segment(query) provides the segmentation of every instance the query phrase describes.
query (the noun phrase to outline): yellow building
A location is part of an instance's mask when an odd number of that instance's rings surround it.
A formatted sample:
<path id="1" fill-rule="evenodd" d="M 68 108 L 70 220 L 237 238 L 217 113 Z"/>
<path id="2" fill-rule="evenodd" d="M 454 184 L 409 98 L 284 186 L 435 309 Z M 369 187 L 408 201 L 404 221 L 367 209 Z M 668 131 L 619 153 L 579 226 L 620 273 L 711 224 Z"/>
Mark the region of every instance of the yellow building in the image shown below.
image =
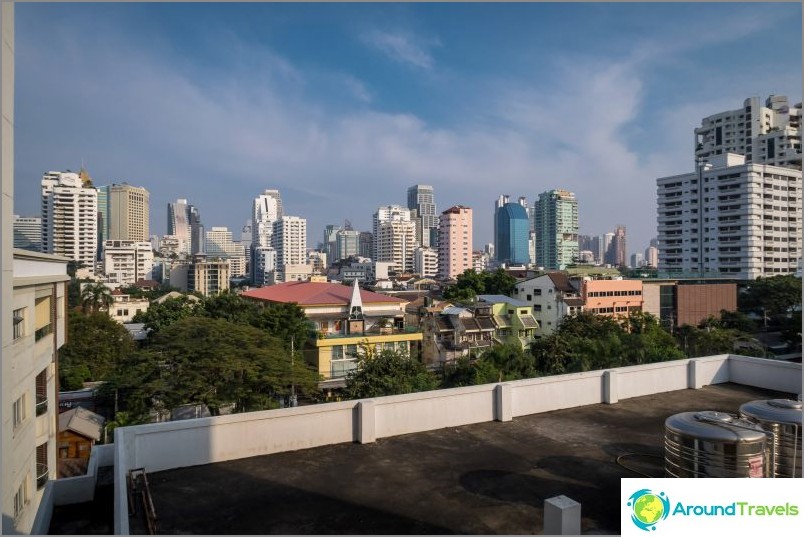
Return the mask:
<path id="1" fill-rule="evenodd" d="M 296 303 L 302 308 L 311 325 L 311 337 L 305 350 L 305 356 L 325 379 L 342 379 L 356 366 L 357 356 L 366 346 L 377 351 L 390 349 L 407 352 L 412 356 L 418 356 L 422 334 L 418 327 L 405 325 L 404 321 L 406 301 L 392 297 L 359 289 L 356 282 L 352 288 L 339 283 L 309 282 L 290 282 L 251 290 L 243 293 L 243 297 L 274 303 Z"/>

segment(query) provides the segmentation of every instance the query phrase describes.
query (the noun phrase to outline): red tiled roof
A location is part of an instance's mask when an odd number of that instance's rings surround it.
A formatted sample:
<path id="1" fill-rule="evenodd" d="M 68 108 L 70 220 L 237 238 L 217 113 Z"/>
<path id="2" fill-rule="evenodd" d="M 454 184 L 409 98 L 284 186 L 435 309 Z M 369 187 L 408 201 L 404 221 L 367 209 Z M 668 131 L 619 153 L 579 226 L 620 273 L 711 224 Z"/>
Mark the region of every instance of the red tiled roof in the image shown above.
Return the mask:
<path id="1" fill-rule="evenodd" d="M 301 306 L 308 305 L 348 305 L 351 299 L 352 287 L 340 284 L 317 282 L 289 282 L 245 291 L 241 296 L 265 301 L 286 303 L 295 302 Z M 406 301 L 385 295 L 360 289 L 362 304 L 389 303 L 402 303 Z"/>

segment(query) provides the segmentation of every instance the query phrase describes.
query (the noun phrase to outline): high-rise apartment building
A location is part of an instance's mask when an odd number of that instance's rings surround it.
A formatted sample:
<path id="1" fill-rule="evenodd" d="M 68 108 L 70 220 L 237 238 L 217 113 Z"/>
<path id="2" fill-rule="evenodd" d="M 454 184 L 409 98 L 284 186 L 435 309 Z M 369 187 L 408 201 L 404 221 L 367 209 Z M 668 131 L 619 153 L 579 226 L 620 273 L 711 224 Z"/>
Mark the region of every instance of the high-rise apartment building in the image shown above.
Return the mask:
<path id="1" fill-rule="evenodd" d="M 626 266 L 627 259 L 626 238 L 626 230 L 625 226 L 617 226 L 617 227 L 611 237 L 606 253 L 605 262 L 617 267 Z"/>
<path id="2" fill-rule="evenodd" d="M 265 283 L 265 274 L 276 269 L 276 255 L 272 244 L 273 228 L 273 223 L 283 216 L 283 208 L 279 190 L 266 190 L 254 200 L 252 207 L 252 241 L 250 270 L 253 283 L 260 285 Z"/>
<path id="3" fill-rule="evenodd" d="M 167 210 L 167 235 L 175 237 L 179 244 L 179 252 L 186 255 L 191 254 L 191 232 L 189 218 L 189 207 L 186 199 L 179 199 L 173 203 L 168 203 Z"/>
<path id="4" fill-rule="evenodd" d="M 373 254 L 373 233 L 365 231 L 361 231 L 359 237 L 359 249 L 358 256 L 365 258 L 372 258 Z"/>
<path id="5" fill-rule="evenodd" d="M 361 232 L 350 229 L 342 229 L 337 231 L 335 245 L 335 256 L 333 261 L 339 261 L 347 258 L 351 256 L 355 256 L 359 255 L 360 249 L 360 238 Z"/>
<path id="6" fill-rule="evenodd" d="M 417 238 L 422 246 L 429 247 L 435 246 L 433 239 L 438 228 L 439 216 L 437 212 L 437 207 L 434 198 L 433 187 L 429 185 L 415 185 L 408 188 L 407 195 L 407 208 L 410 210 L 416 210 L 417 218 L 420 218 L 420 234 Z"/>
<path id="7" fill-rule="evenodd" d="M 99 189 L 103 194 L 98 197 L 98 210 L 103 216 L 103 240 L 145 241 L 149 240 L 149 192 L 145 188 L 132 186 L 125 183 L 106 186 Z"/>
<path id="8" fill-rule="evenodd" d="M 134 285 L 138 280 L 149 279 L 153 268 L 154 260 L 152 245 L 149 241 L 109 240 L 104 242 L 103 255 L 104 262 L 103 267 L 107 282 L 123 286 Z"/>
<path id="9" fill-rule="evenodd" d="M 234 257 L 243 257 L 245 254 L 245 247 L 240 243 L 233 241 L 233 233 L 226 227 L 212 227 L 210 231 L 205 231 L 205 252 L 208 257 L 221 257 L 225 258 Z"/>
<path id="10" fill-rule="evenodd" d="M 46 508 L 49 495 L 44 493 L 48 481 L 57 478 L 58 390 L 57 353 L 65 342 L 66 328 L 66 285 L 69 280 L 66 259 L 23 250 L 14 250 L 11 262 L 10 296 L 2 296 L 8 313 L 3 322 L 8 324 L 8 330 L 4 332 L 0 379 L 3 413 L 0 455 L 2 466 L 3 534 L 34 534 L 47 533 L 47 526 L 34 526 L 40 506 Z"/>
<path id="11" fill-rule="evenodd" d="M 42 178 L 42 252 L 66 257 L 84 265 L 88 274 L 94 274 L 94 265 L 96 258 L 97 246 L 97 189 L 93 187 L 88 175 L 69 172 L 47 172 Z"/>
<path id="12" fill-rule="evenodd" d="M 203 224 L 202 224 L 199 210 L 194 205 L 189 205 L 188 208 L 189 212 L 188 216 L 188 220 L 190 228 L 191 246 L 191 254 L 193 255 L 206 253 L 204 252 L 205 244 L 205 232 Z"/>
<path id="13" fill-rule="evenodd" d="M 725 154 L 712 157 L 696 172 L 658 179 L 658 238 L 660 245 L 658 267 L 661 272 L 686 275 L 746 279 L 795 273 L 801 260 L 802 171 L 796 169 L 749 162 L 741 155 Z"/>
<path id="14" fill-rule="evenodd" d="M 473 239 L 472 209 L 464 206 L 454 206 L 441 213 L 439 224 L 438 275 L 442 280 L 454 279 L 465 271 L 473 267 L 472 249 Z"/>
<path id="15" fill-rule="evenodd" d="M 423 278 L 432 278 L 437 275 L 439 266 L 439 253 L 435 249 L 427 247 L 418 247 L 414 254 L 414 272 Z"/>
<path id="16" fill-rule="evenodd" d="M 657 268 L 658 266 L 659 252 L 657 247 L 653 246 L 649 246 L 645 251 L 644 256 L 645 266 L 652 268 Z"/>
<path id="17" fill-rule="evenodd" d="M 302 265 L 307 263 L 307 259 L 306 248 L 307 244 L 306 225 L 306 219 L 295 216 L 283 216 L 273 223 L 273 246 L 276 253 L 276 265 L 277 269 L 286 265 Z"/>
<path id="18" fill-rule="evenodd" d="M 762 163 L 771 165 L 801 169 L 802 157 L 800 130 L 802 103 L 791 107 L 786 96 L 771 95 L 765 100 L 764 107 L 758 97 L 752 97 L 745 100 L 742 108 L 723 112 L 704 118 L 700 127 L 695 129 L 695 157 L 704 161 L 709 161 L 711 157 L 728 153 L 743 155 L 746 163 Z"/>
<path id="19" fill-rule="evenodd" d="M 341 228 L 335 224 L 329 224 L 325 226 L 323 237 L 322 249 L 326 254 L 331 263 L 337 261 L 337 233 Z"/>
<path id="20" fill-rule="evenodd" d="M 496 208 L 495 221 L 495 251 L 498 262 L 513 265 L 527 264 L 530 258 L 528 245 L 529 233 L 529 220 L 525 208 L 519 203 L 508 202 Z M 501 198 L 508 199 L 507 195 Z"/>
<path id="21" fill-rule="evenodd" d="M 395 270 L 402 272 L 412 272 L 414 268 L 414 252 L 419 245 L 416 239 L 416 225 L 411 216 L 411 211 L 396 205 L 381 206 L 373 216 L 373 252 L 372 259 L 376 262 L 393 262 Z"/>
<path id="22" fill-rule="evenodd" d="M 229 289 L 230 268 L 228 260 L 220 259 L 214 259 L 210 260 L 203 254 L 195 255 L 187 270 L 187 289 L 191 292 L 198 292 L 205 296 L 212 296 Z"/>
<path id="23" fill-rule="evenodd" d="M 35 217 L 22 217 L 18 215 L 13 215 L 13 241 L 14 248 L 24 249 L 37 252 L 41 251 L 42 245 L 42 222 L 41 218 Z"/>
<path id="24" fill-rule="evenodd" d="M 549 270 L 563 270 L 577 259 L 579 250 L 578 237 L 578 210 L 577 201 L 574 194 L 565 190 L 556 189 L 541 193 L 534 205 L 534 214 L 535 226 L 538 231 L 536 235 L 536 256 L 538 264 Z"/>

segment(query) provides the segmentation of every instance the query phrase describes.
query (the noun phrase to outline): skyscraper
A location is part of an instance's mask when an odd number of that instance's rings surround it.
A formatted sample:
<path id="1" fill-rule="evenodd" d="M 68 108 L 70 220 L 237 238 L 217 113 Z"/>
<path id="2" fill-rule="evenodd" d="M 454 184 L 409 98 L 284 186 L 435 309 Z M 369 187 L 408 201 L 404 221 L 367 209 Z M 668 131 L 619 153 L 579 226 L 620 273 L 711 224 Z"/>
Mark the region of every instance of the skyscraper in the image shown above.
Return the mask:
<path id="1" fill-rule="evenodd" d="M 496 260 L 501 263 L 512 264 L 527 264 L 529 260 L 528 242 L 529 234 L 529 219 L 524 207 L 518 203 L 509 202 L 496 209 L 495 226 L 496 233 L 495 244 Z"/>
<path id="2" fill-rule="evenodd" d="M 713 157 L 696 172 L 657 179 L 658 197 L 659 271 L 700 276 L 726 277 L 752 280 L 756 278 L 795 273 L 801 258 L 802 171 L 796 169 L 749 162 L 741 155 L 727 154 Z"/>
<path id="3" fill-rule="evenodd" d="M 167 235 L 174 236 L 179 243 L 179 251 L 188 256 L 191 252 L 191 238 L 187 199 L 179 199 L 175 202 L 167 204 Z"/>
<path id="4" fill-rule="evenodd" d="M 149 240 L 149 192 L 144 188 L 124 184 L 114 184 L 100 188 L 104 195 L 98 202 L 99 211 L 105 215 L 104 228 L 108 231 L 108 235 L 104 235 L 104 240 L 145 241 Z M 102 209 L 103 197 L 108 206 Z"/>
<path id="5" fill-rule="evenodd" d="M 606 254 L 606 263 L 610 264 L 617 267 L 626 266 L 627 262 L 626 235 L 626 230 L 625 226 L 617 226 L 608 247 Z"/>
<path id="6" fill-rule="evenodd" d="M 287 265 L 299 265 L 306 264 L 307 260 L 306 247 L 307 243 L 306 226 L 306 219 L 295 216 L 283 216 L 273 223 L 273 246 L 276 252 L 276 268 L 278 269 Z"/>
<path id="7" fill-rule="evenodd" d="M 339 229 L 336 233 L 335 255 L 333 261 L 338 261 L 353 256 L 357 256 L 359 253 L 359 244 L 361 232 L 350 229 Z"/>
<path id="8" fill-rule="evenodd" d="M 72 172 L 49 172 L 44 175 L 42 181 L 42 252 L 66 257 L 84 265 L 89 274 L 94 274 L 94 266 L 97 250 L 97 189 L 93 186 L 88 174 L 83 169 L 80 175 Z"/>
<path id="9" fill-rule="evenodd" d="M 576 261 L 579 252 L 578 235 L 578 206 L 574 193 L 559 189 L 542 192 L 534 206 L 535 224 L 538 231 L 536 237 L 536 256 L 538 264 L 549 270 L 562 270 Z"/>
<path id="10" fill-rule="evenodd" d="M 442 279 L 453 279 L 468 269 L 473 268 L 472 247 L 473 240 L 472 209 L 464 206 L 454 206 L 441 213 L 439 225 L 438 276 Z"/>
<path id="11" fill-rule="evenodd" d="M 193 255 L 205 253 L 205 233 L 203 224 L 202 224 L 199 210 L 194 205 L 188 205 L 188 220 L 190 228 L 191 246 L 191 254 Z"/>
<path id="12" fill-rule="evenodd" d="M 254 200 L 252 208 L 252 222 L 251 275 L 253 284 L 263 285 L 265 281 L 265 274 L 276 269 L 276 255 L 272 245 L 273 223 L 283 216 L 283 208 L 279 190 L 266 190 Z"/>
<path id="13" fill-rule="evenodd" d="M 372 258 L 375 262 L 382 261 L 393 262 L 396 270 L 412 272 L 414 268 L 414 252 L 418 245 L 416 237 L 416 225 L 411 216 L 411 211 L 396 205 L 380 206 L 373 216 L 373 253 Z"/>
<path id="14" fill-rule="evenodd" d="M 433 187 L 429 185 L 415 185 L 408 188 L 407 195 L 407 208 L 410 210 L 416 210 L 417 216 L 420 220 L 420 236 L 417 238 L 422 246 L 429 247 L 434 245 L 433 237 L 438 227 L 439 217 L 437 213 L 437 207 L 434 198 Z"/>
<path id="15" fill-rule="evenodd" d="M 762 163 L 776 166 L 789 167 L 801 170 L 802 159 L 800 135 L 801 103 L 791 107 L 786 96 L 770 95 L 762 106 L 759 97 L 752 97 L 745 100 L 742 108 L 719 113 L 702 119 L 701 126 L 694 130 L 696 147 L 695 158 L 709 161 L 711 157 L 728 153 L 743 155 L 746 163 Z"/>

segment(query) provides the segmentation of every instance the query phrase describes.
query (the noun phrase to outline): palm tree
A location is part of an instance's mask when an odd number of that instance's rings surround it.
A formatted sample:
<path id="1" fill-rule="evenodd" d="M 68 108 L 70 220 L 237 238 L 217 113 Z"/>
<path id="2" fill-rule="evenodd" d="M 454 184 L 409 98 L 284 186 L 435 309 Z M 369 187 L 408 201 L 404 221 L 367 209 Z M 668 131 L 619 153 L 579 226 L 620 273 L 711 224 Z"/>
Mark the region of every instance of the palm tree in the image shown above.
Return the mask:
<path id="1" fill-rule="evenodd" d="M 97 312 L 108 309 L 114 301 L 111 293 L 108 287 L 99 283 L 85 285 L 81 292 L 81 301 L 84 312 Z"/>

